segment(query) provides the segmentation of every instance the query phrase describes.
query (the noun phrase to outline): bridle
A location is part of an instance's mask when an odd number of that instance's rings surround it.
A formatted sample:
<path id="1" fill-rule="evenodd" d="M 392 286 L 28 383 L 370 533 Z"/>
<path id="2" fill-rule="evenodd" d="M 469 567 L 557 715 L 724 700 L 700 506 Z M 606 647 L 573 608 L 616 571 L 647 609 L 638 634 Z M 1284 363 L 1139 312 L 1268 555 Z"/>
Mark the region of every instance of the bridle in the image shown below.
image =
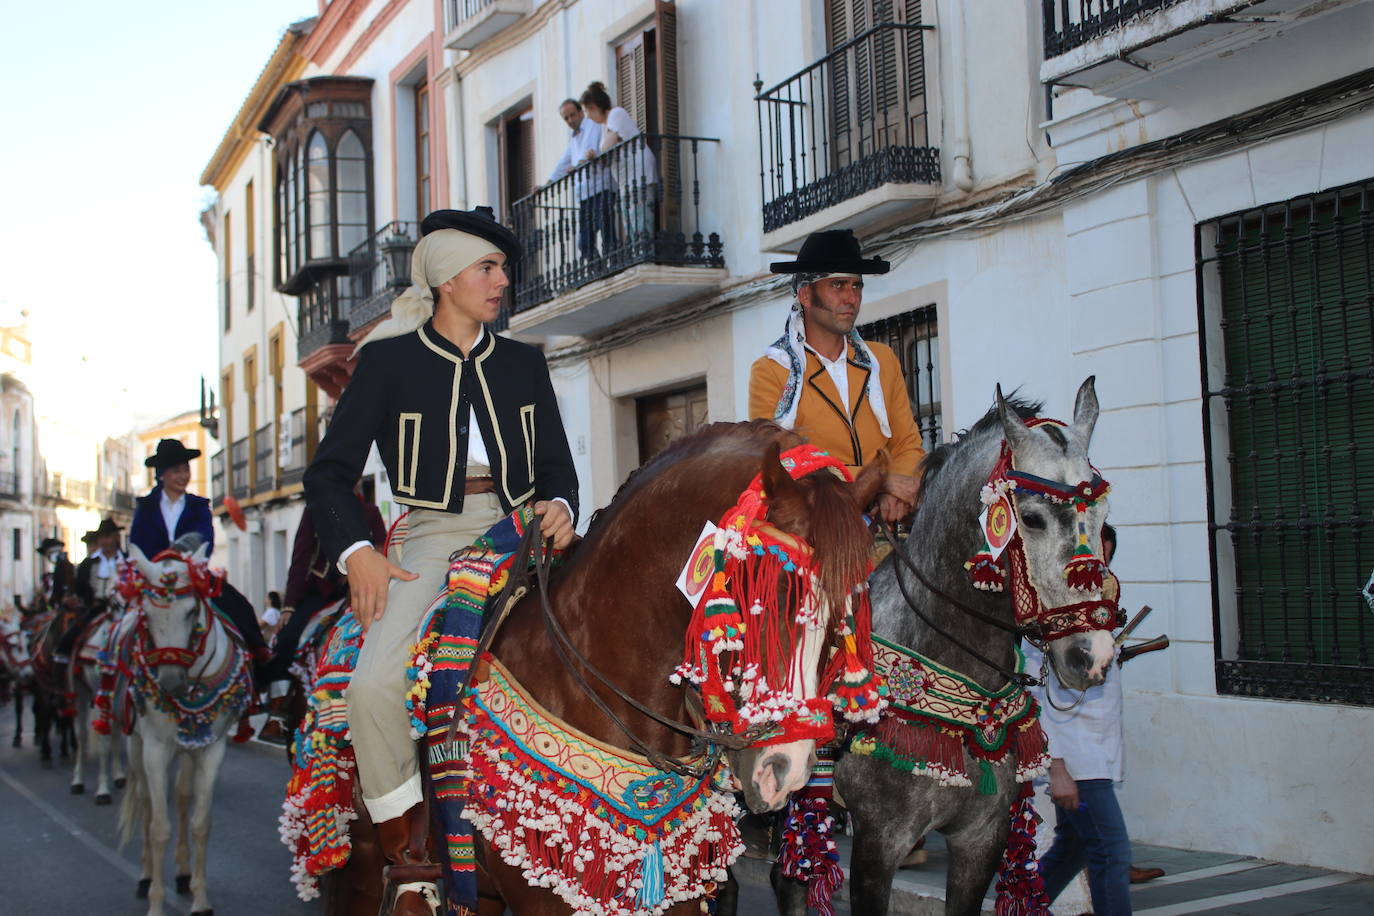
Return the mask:
<path id="1" fill-rule="evenodd" d="M 186 564 L 187 574 L 184 580 L 174 572 L 164 570 L 157 583 L 148 581 L 134 561 L 126 561 L 122 567 L 117 591 L 138 614 L 133 635 L 137 645 L 136 656 L 145 668 L 169 666 L 191 670 L 200 659 L 207 664 L 206 649 L 213 626 L 210 599 L 219 594 L 223 579 L 183 555 L 169 549 L 156 554 L 152 562 L 175 560 Z M 197 618 L 187 646 L 157 646 L 151 632 L 147 609 L 149 605 L 161 609 L 169 607 L 176 599 L 193 595 L 196 602 Z"/>

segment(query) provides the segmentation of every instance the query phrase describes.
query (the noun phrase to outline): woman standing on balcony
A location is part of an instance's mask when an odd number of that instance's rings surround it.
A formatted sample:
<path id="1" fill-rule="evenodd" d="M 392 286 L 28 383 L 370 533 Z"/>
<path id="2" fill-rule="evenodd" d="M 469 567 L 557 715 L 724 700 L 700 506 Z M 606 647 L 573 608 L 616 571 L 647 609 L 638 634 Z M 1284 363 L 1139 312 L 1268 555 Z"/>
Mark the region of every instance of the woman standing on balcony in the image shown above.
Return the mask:
<path id="1" fill-rule="evenodd" d="M 608 161 L 614 184 L 619 190 L 620 209 L 626 225 L 626 235 L 633 243 L 652 237 L 659 187 L 655 157 L 648 144 L 649 137 L 624 147 Z M 580 100 L 587 117 L 601 126 L 601 147 L 599 153 L 587 152 L 587 159 L 606 154 L 618 145 L 628 143 L 641 135 L 642 130 L 624 107 L 614 106 L 603 82 L 595 81 L 583 92 Z"/>

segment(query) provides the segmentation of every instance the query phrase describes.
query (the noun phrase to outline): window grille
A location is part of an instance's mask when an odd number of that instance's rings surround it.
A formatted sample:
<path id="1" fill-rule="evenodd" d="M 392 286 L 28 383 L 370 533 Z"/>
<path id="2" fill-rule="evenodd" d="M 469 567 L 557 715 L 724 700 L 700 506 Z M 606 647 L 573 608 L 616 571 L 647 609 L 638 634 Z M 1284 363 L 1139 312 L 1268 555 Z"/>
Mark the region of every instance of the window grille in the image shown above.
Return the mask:
<path id="1" fill-rule="evenodd" d="M 1219 693 L 1374 705 L 1374 617 L 1361 592 L 1374 566 L 1374 544 L 1364 544 L 1374 502 L 1368 482 L 1374 473 L 1374 258 L 1374 180 L 1235 214 L 1198 226 L 1205 434 L 1210 479 L 1209 508 Z"/>
<path id="2" fill-rule="evenodd" d="M 922 437 L 922 445 L 928 454 L 942 441 L 940 371 L 936 305 L 929 305 L 885 319 L 862 325 L 857 328 L 862 339 L 886 344 L 894 350 L 902 366 L 913 413 Z"/>

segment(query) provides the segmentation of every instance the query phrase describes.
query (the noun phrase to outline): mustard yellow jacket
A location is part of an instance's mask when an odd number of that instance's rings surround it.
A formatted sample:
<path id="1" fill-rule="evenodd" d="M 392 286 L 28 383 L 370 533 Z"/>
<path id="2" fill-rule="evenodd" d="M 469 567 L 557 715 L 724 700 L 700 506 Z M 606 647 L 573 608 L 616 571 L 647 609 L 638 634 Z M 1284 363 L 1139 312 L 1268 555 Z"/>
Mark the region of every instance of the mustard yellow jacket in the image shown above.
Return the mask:
<path id="1" fill-rule="evenodd" d="M 794 430 L 850 467 L 855 473 L 882 451 L 888 452 L 890 472 L 914 477 L 924 454 L 920 433 L 914 419 L 900 363 L 891 348 L 878 342 L 866 342 L 875 356 L 881 386 L 892 436 L 884 438 L 875 413 L 863 392 L 871 370 L 861 368 L 852 360 L 852 350 L 848 350 L 849 404 L 842 406 L 836 386 L 815 354 L 806 350 L 806 362 Z M 749 418 L 772 419 L 787 380 L 787 370 L 765 355 L 752 364 L 749 388 Z"/>

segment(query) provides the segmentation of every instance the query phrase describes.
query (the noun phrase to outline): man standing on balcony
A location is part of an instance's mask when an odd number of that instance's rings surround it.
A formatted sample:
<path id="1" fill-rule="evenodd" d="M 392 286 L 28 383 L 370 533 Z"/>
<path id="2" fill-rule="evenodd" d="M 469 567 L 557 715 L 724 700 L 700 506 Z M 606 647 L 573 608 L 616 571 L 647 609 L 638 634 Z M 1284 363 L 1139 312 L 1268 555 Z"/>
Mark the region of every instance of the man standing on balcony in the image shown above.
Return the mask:
<path id="1" fill-rule="evenodd" d="M 572 132 L 566 149 L 549 178 L 549 185 L 577 170 L 572 182 L 573 196 L 579 204 L 578 246 L 584 260 L 591 261 L 597 256 L 597 232 L 605 233 L 609 239 L 615 214 L 615 196 L 604 167 L 587 161 L 596 155 L 602 143 L 602 126 L 586 117 L 582 105 L 571 97 L 560 104 L 559 115 Z M 562 203 L 556 199 L 550 204 L 556 208 Z"/>
<path id="2" fill-rule="evenodd" d="M 889 456 L 889 474 L 878 506 L 884 518 L 893 523 L 912 514 L 919 484 L 915 473 L 924 455 L 900 363 L 892 350 L 882 343 L 863 341 L 854 330 L 861 304 L 864 275 L 887 273 L 890 264 L 881 258 L 864 259 L 852 229 L 815 232 L 806 239 L 796 260 L 771 264 L 772 272 L 793 275 L 792 287 L 796 296 L 783 333 L 752 366 L 749 390 L 749 417 L 775 420 L 841 460 L 855 472 L 883 451 Z"/>
<path id="3" fill-rule="evenodd" d="M 426 849 L 412 846 L 412 837 L 425 836 L 420 773 L 405 704 L 407 662 L 421 617 L 445 581 L 450 553 L 473 542 L 516 507 L 533 499 L 543 534 L 561 548 L 572 540 L 578 482 L 547 366 L 539 349 L 488 332 L 483 325 L 497 318 L 508 283 L 506 265 L 521 253 L 515 235 L 494 220 L 488 208 L 467 211 L 442 210 L 425 217 L 412 261 L 412 286 L 393 303 L 392 317 L 360 342 L 357 366 L 303 481 L 307 505 L 327 555 L 347 575 L 352 609 L 367 634 L 346 694 L 349 724 L 363 797 L 388 863 L 437 880 Z M 381 553 L 353 490 L 374 442 L 388 471 L 396 502 L 412 507 L 398 565 Z M 395 915 L 429 916 L 434 887 L 429 879 L 397 883 Z"/>

